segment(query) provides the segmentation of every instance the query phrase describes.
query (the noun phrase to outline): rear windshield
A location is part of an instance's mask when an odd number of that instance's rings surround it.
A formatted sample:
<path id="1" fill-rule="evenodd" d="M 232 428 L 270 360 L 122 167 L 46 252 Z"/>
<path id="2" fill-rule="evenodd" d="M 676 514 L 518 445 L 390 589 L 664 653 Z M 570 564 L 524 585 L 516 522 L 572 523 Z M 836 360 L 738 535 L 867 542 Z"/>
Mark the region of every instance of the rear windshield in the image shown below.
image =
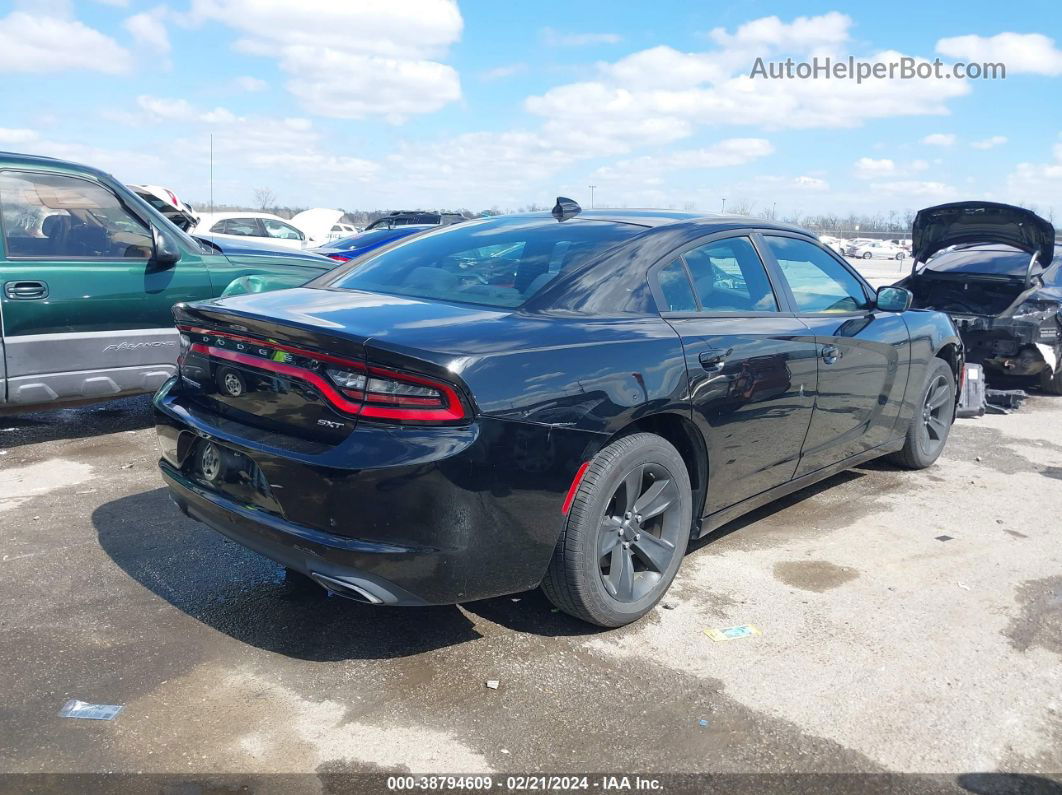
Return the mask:
<path id="1" fill-rule="evenodd" d="M 434 233 L 412 239 L 366 260 L 351 269 L 344 268 L 324 285 L 421 298 L 438 299 L 498 307 L 515 307 L 522 304 L 556 277 L 644 230 L 636 225 L 574 220 L 562 223 L 539 218 L 495 219 L 450 226 Z"/>
<path id="2" fill-rule="evenodd" d="M 972 273 L 1025 278 L 1030 261 L 1030 255 L 1015 248 L 994 244 L 990 245 L 958 246 L 944 251 L 929 260 L 926 267 L 934 272 L 945 273 Z M 1042 267 L 1038 265 L 1033 268 L 1033 273 L 1038 273 Z"/>

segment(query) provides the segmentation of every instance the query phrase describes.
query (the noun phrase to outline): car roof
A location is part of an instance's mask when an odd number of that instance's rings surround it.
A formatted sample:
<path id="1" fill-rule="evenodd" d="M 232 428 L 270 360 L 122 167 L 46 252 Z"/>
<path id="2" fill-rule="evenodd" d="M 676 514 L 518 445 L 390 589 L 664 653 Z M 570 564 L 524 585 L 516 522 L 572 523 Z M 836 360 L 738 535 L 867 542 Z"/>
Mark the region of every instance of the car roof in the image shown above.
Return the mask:
<path id="1" fill-rule="evenodd" d="M 109 173 L 94 167 L 72 161 L 40 155 L 36 155 L 5 151 L 0 151 L 0 166 L 7 168 L 18 168 L 23 167 L 53 170 L 65 170 L 82 176 L 86 175 L 107 180 L 114 179 Z"/>
<path id="2" fill-rule="evenodd" d="M 744 215 L 709 214 L 649 208 L 651 209 L 602 209 L 586 210 L 560 223 L 585 222 L 607 222 L 628 224 L 650 228 L 678 225 L 695 226 L 700 234 L 709 234 L 715 231 L 724 231 L 733 229 L 756 228 L 796 232 L 815 238 L 814 234 L 805 229 L 792 225 Z M 551 212 L 530 213 L 496 216 L 482 220 L 525 218 L 552 219 Z"/>
<path id="3" fill-rule="evenodd" d="M 277 215 L 269 213 L 250 211 L 225 211 L 227 212 L 203 213 L 200 216 L 201 220 L 200 223 L 210 220 L 214 221 L 235 218 L 265 218 L 283 221 L 290 223 L 287 219 L 284 219 Z"/>

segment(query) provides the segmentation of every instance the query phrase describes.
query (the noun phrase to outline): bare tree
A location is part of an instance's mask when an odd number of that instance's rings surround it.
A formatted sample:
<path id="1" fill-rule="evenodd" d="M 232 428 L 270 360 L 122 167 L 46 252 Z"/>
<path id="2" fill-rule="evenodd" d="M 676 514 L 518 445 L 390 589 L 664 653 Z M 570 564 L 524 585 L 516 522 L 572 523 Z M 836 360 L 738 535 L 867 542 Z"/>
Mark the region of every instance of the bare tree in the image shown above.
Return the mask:
<path id="1" fill-rule="evenodd" d="M 256 206 L 263 212 L 270 208 L 274 207 L 276 203 L 276 194 L 270 188 L 265 187 L 261 188 L 255 188 L 253 192 Z"/>

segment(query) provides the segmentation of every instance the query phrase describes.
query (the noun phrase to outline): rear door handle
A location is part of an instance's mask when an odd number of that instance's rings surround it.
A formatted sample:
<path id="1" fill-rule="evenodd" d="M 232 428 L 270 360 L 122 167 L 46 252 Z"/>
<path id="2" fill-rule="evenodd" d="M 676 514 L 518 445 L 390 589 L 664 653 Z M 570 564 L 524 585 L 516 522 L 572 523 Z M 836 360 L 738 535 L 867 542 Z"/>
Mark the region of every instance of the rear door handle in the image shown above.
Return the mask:
<path id="1" fill-rule="evenodd" d="M 698 358 L 702 368 L 708 372 L 718 372 L 722 370 L 725 365 L 726 358 L 733 352 L 733 348 L 727 349 L 716 349 L 712 348 L 704 351 L 699 354 Z"/>
<path id="2" fill-rule="evenodd" d="M 835 364 L 842 355 L 842 353 L 838 346 L 832 345 L 826 345 L 822 348 L 821 355 L 823 361 L 827 364 Z"/>
<path id="3" fill-rule="evenodd" d="M 5 283 L 4 290 L 6 297 L 11 300 L 37 300 L 47 298 L 48 294 L 48 288 L 45 282 L 41 281 L 10 281 Z"/>

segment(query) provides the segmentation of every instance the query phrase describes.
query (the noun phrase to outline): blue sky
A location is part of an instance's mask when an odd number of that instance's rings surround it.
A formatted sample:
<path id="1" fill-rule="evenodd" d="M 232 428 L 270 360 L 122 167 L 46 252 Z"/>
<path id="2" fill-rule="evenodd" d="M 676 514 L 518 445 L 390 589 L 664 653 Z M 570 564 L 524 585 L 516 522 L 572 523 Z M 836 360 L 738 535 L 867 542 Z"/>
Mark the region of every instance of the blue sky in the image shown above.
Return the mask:
<path id="1" fill-rule="evenodd" d="M 496 4 L 426 0 L 341 2 L 321 0 L 85 0 L 0 3 L 0 148 L 65 157 L 103 167 L 125 181 L 163 184 L 197 203 L 209 196 L 209 139 L 214 140 L 214 197 L 218 202 L 251 203 L 255 187 L 271 187 L 280 203 L 294 206 L 511 208 L 550 203 L 559 192 L 588 204 L 590 183 L 598 205 L 720 209 L 723 201 L 758 212 L 899 212 L 953 199 L 986 198 L 1033 205 L 1045 214 L 1062 213 L 1062 41 L 1062 6 L 1049 2 L 1010 4 L 997 2 L 854 4 L 823 3 L 551 2 Z M 902 57 L 1006 64 L 1007 80 L 764 81 L 747 78 L 755 58 L 806 60 L 816 55 L 887 62 Z"/>

